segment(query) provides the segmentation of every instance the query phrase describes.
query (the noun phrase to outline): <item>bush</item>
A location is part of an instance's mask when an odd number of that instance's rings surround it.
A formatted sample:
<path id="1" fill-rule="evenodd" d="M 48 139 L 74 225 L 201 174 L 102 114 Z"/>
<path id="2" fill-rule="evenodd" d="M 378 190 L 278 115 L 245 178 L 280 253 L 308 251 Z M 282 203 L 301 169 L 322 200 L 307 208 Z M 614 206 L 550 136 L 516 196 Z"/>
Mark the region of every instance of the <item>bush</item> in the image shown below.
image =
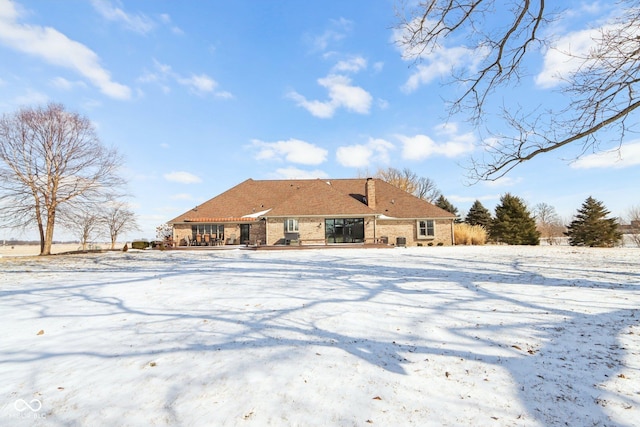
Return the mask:
<path id="1" fill-rule="evenodd" d="M 150 243 L 146 241 L 133 241 L 131 244 L 131 248 L 134 249 L 145 249 L 149 247 L 150 245 Z"/>
<path id="2" fill-rule="evenodd" d="M 485 228 L 480 225 L 470 225 L 466 223 L 460 223 L 458 224 L 454 224 L 454 237 L 456 245 L 484 245 L 488 238 L 488 234 Z"/>
<path id="3" fill-rule="evenodd" d="M 567 229 L 569 230 L 565 233 L 569 238 L 570 246 L 606 247 L 612 247 L 619 243 L 622 239 L 622 234 L 618 229 L 617 218 L 605 218 L 610 213 L 605 207 L 603 203 L 589 196 Z"/>
<path id="4" fill-rule="evenodd" d="M 500 243 L 505 243 L 511 245 L 539 245 L 540 232 L 536 228 L 536 224 L 534 218 L 528 210 L 524 201 L 520 198 L 508 193 L 501 197 L 501 203 L 495 209 L 495 216 L 488 231 L 493 241 Z"/>

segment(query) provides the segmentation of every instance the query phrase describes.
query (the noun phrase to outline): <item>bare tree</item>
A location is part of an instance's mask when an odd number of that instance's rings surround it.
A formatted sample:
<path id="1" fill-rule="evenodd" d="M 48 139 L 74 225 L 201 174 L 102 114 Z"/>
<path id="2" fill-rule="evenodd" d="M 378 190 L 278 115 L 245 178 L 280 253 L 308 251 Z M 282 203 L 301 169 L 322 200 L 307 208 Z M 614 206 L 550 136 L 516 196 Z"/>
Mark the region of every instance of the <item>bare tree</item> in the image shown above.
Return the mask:
<path id="1" fill-rule="evenodd" d="M 119 236 L 126 232 L 140 230 L 134 212 L 128 208 L 127 204 L 120 202 L 113 202 L 101 215 L 101 221 L 109 235 L 111 243 L 111 249 L 115 249 L 115 245 Z"/>
<path id="2" fill-rule="evenodd" d="M 635 244 L 640 248 L 640 206 L 634 206 L 629 209 L 627 214 L 627 218 L 630 224 L 628 228 L 628 232 L 626 233 Z"/>
<path id="3" fill-rule="evenodd" d="M 533 211 L 536 221 L 537 229 L 541 234 L 541 238 L 547 241 L 547 243 L 551 245 L 555 244 L 559 244 L 560 240 L 564 235 L 566 229 L 561 220 L 554 207 L 544 203 L 539 203 L 534 207 Z"/>
<path id="4" fill-rule="evenodd" d="M 36 224 L 40 238 L 40 255 L 50 255 L 57 213 L 62 209 L 71 212 L 117 191 L 125 182 L 116 174 L 122 159 L 115 149 L 109 149 L 102 145 L 91 122 L 79 114 L 66 111 L 61 104 L 50 104 L 43 108 L 26 108 L 9 115 L 3 115 L 0 121 L 0 220 L 10 227 L 25 227 Z"/>
<path id="5" fill-rule="evenodd" d="M 160 241 L 164 241 L 173 238 L 173 227 L 171 224 L 165 223 L 156 227 L 156 238 Z"/>
<path id="6" fill-rule="evenodd" d="M 390 167 L 386 169 L 378 169 L 374 176 L 383 180 L 419 198 L 427 201 L 433 203 L 441 194 L 434 181 L 429 178 L 419 176 L 414 172 L 407 168 L 400 170 Z"/>
<path id="7" fill-rule="evenodd" d="M 76 209 L 59 214 L 63 226 L 77 237 L 81 246 L 81 250 L 86 251 L 88 244 L 101 234 L 102 228 L 101 218 L 95 209 L 82 208 Z"/>
<path id="8" fill-rule="evenodd" d="M 580 146 L 578 157 L 587 152 L 600 151 L 606 142 L 621 144 L 623 137 L 638 123 L 627 119 L 640 105 L 638 86 L 640 82 L 640 49 L 638 42 L 640 19 L 640 0 L 618 0 L 617 15 L 592 33 L 592 49 L 560 52 L 576 64 L 573 70 L 561 76 L 563 83 L 560 90 L 566 103 L 558 105 L 557 100 L 530 111 L 519 109 L 517 102 L 503 107 L 503 118 L 510 131 L 495 133 L 488 129 L 492 136 L 485 145 L 483 158 L 471 159 L 470 177 L 481 180 L 494 180 L 503 176 L 519 164 L 537 156 L 570 144 Z M 479 57 L 478 64 L 465 70 L 456 70 L 453 78 L 464 90 L 450 103 L 450 114 L 465 112 L 475 126 L 486 125 L 493 112 L 486 112 L 492 94 L 501 95 L 499 89 L 511 90 L 518 85 L 522 76 L 524 61 L 527 55 L 541 48 L 555 49 L 553 41 L 544 30 L 549 22 L 561 16 L 547 9 L 544 0 L 424 0 L 399 9 L 399 42 L 407 56 L 420 60 L 441 48 L 447 39 L 464 39 L 470 56 Z M 491 17 L 499 9 L 506 17 L 499 27 Z"/>

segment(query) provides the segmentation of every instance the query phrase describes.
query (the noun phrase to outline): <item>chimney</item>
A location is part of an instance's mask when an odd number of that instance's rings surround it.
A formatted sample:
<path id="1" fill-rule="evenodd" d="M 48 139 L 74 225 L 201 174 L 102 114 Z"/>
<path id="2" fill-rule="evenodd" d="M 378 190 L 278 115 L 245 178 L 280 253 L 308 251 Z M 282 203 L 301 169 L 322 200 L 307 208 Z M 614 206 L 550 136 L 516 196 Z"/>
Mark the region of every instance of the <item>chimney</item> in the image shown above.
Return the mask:
<path id="1" fill-rule="evenodd" d="M 375 209 L 376 207 L 375 179 L 371 178 L 367 178 L 366 183 L 365 194 L 367 202 L 367 204 L 371 209 Z"/>

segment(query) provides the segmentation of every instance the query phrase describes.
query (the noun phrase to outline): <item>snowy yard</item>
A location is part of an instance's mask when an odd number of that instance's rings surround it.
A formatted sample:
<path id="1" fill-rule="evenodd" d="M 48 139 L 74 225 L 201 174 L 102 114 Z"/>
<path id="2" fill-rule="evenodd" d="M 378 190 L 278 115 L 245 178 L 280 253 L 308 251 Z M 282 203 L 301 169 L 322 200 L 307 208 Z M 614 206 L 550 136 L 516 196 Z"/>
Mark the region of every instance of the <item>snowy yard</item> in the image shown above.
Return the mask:
<path id="1" fill-rule="evenodd" d="M 0 425 L 23 426 L 148 426 L 288 425 L 315 426 L 481 425 L 486 426 L 624 426 L 639 425 L 640 413 L 640 249 L 579 249 L 568 247 L 496 247 L 489 246 L 283 251 L 151 251 L 42 258 L 0 258 Z"/>

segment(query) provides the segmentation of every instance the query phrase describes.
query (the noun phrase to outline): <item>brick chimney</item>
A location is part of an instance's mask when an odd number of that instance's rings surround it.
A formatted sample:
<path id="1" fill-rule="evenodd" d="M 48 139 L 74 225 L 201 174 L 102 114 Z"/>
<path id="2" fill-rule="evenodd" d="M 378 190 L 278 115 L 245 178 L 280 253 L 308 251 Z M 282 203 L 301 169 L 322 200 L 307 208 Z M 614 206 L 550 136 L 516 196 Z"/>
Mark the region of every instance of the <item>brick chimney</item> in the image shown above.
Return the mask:
<path id="1" fill-rule="evenodd" d="M 365 195 L 367 201 L 367 205 L 372 209 L 376 209 L 376 201 L 375 184 L 375 180 L 372 178 L 367 178 L 366 182 Z"/>

